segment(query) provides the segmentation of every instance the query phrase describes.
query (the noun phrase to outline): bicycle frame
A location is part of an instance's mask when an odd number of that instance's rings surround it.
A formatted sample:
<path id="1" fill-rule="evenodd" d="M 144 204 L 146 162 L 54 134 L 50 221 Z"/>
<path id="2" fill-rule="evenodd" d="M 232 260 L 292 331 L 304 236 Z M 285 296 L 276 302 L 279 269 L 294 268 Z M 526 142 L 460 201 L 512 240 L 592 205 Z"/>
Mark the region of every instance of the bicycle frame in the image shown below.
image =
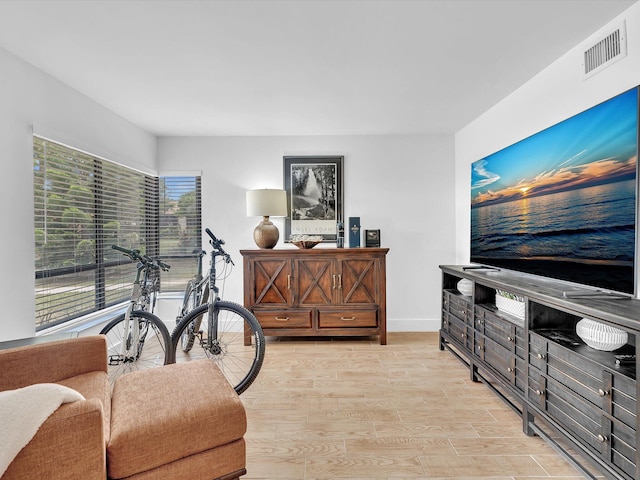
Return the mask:
<path id="1" fill-rule="evenodd" d="M 133 321 L 137 324 L 131 325 L 132 319 L 131 312 L 138 311 L 147 311 L 151 305 L 151 314 L 156 304 L 150 305 L 150 295 L 156 289 L 152 278 L 156 271 L 169 268 L 169 266 L 157 259 L 157 265 L 149 258 L 145 256 L 141 256 L 139 252 L 134 250 L 130 252 L 113 244 L 112 248 L 121 251 L 131 258 L 138 259 L 136 277 L 134 281 L 129 305 L 126 310 L 123 324 L 124 328 L 124 332 L 131 332 L 131 337 L 126 339 L 120 345 L 118 358 L 109 358 L 109 365 L 117 365 L 121 360 L 125 362 L 131 362 L 137 359 L 144 343 L 149 327 L 146 321 L 144 326 L 137 316 Z"/>
<path id="2" fill-rule="evenodd" d="M 220 347 L 218 343 L 218 320 L 215 307 L 216 303 L 220 300 L 219 293 L 219 288 L 216 284 L 216 257 L 223 256 L 227 263 L 232 262 L 229 255 L 221 248 L 222 242 L 215 237 L 209 229 L 205 229 L 211 238 L 210 243 L 213 248 L 211 254 L 211 259 L 208 278 L 210 293 L 210 298 L 208 312 L 208 327 L 206 349 L 215 354 L 220 354 Z"/>
<path id="3" fill-rule="evenodd" d="M 204 287 L 209 281 L 210 276 L 203 277 L 203 270 L 202 261 L 204 256 L 206 256 L 206 251 L 202 250 L 198 254 L 198 268 L 197 273 L 194 277 L 195 291 L 195 299 L 194 306 L 199 306 L 202 302 L 202 296 Z"/>

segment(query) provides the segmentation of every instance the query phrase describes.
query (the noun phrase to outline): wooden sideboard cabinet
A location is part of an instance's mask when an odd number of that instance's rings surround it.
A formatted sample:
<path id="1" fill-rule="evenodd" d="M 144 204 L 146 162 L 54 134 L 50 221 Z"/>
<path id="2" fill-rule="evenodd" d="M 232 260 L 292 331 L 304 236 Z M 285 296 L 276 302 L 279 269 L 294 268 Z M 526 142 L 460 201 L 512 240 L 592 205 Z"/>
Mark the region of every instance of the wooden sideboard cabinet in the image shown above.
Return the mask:
<path id="1" fill-rule="evenodd" d="M 381 346 L 386 343 L 386 248 L 317 248 L 305 249 L 241 250 L 244 268 L 244 305 L 257 316 L 266 336 L 361 336 L 378 335 Z"/>

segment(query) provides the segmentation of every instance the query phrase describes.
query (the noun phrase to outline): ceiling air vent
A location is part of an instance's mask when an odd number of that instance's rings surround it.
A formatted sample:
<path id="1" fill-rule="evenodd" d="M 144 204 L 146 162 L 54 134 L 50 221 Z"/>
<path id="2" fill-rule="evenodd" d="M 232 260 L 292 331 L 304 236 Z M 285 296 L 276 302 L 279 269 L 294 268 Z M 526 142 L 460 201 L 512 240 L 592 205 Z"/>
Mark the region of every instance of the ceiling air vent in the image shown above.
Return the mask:
<path id="1" fill-rule="evenodd" d="M 627 53 L 626 42 L 626 29 L 625 22 L 623 22 L 611 31 L 607 33 L 583 52 L 583 73 L 585 79 L 606 68 L 613 63 L 625 57 Z"/>

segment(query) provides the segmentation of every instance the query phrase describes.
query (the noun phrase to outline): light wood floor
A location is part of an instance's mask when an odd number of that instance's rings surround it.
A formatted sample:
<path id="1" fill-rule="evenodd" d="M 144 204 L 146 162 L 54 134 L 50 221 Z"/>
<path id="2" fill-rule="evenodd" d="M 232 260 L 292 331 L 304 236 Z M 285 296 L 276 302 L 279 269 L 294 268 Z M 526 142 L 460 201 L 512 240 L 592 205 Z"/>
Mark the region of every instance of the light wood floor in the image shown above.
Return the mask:
<path id="1" fill-rule="evenodd" d="M 268 338 L 265 362 L 257 380 L 241 397 L 246 407 L 248 419 L 247 446 L 247 474 L 242 480 L 261 479 L 295 480 L 306 479 L 456 479 L 531 480 L 550 479 L 574 480 L 584 478 L 541 439 L 524 435 L 519 417 L 482 384 L 470 382 L 468 369 L 449 352 L 439 352 L 436 333 L 390 333 L 387 346 L 380 346 L 375 339 Z"/>

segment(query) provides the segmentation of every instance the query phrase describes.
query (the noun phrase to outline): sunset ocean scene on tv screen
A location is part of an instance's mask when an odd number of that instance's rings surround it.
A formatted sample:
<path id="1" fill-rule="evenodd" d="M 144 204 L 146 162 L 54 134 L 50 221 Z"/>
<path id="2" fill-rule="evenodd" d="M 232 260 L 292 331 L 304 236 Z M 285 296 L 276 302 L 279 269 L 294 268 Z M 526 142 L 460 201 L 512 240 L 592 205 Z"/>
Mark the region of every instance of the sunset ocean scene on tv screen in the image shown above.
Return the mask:
<path id="1" fill-rule="evenodd" d="M 512 269 L 627 293 L 634 293 L 636 230 L 636 180 L 638 141 L 638 89 L 635 88 L 472 164 L 471 181 L 471 258 L 473 262 Z"/>

